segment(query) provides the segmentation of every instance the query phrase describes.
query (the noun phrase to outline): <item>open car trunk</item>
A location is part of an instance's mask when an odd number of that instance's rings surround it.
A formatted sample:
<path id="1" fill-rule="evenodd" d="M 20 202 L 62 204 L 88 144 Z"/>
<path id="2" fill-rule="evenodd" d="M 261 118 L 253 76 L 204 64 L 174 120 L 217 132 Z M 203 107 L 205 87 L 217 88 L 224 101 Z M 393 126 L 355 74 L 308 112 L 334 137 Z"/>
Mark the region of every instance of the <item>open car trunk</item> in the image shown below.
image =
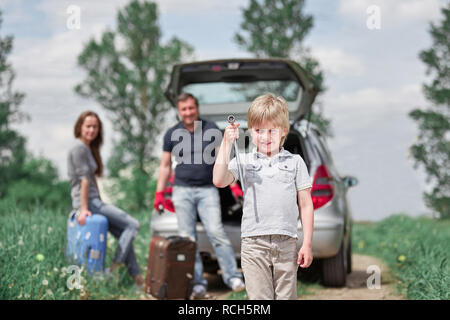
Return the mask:
<path id="1" fill-rule="evenodd" d="M 288 102 L 291 121 L 298 121 L 308 113 L 318 91 L 314 82 L 302 67 L 292 60 L 277 58 L 269 59 L 231 59 L 204 61 L 175 65 L 172 71 L 171 80 L 165 94 L 175 108 L 178 95 L 182 92 L 187 92 L 196 96 L 199 101 L 199 110 L 201 117 L 216 122 L 220 126 L 220 122 L 226 121 L 227 115 L 232 114 L 238 119 L 246 119 L 246 114 L 251 102 L 257 97 L 265 93 L 271 92 L 278 96 L 283 96 Z"/>

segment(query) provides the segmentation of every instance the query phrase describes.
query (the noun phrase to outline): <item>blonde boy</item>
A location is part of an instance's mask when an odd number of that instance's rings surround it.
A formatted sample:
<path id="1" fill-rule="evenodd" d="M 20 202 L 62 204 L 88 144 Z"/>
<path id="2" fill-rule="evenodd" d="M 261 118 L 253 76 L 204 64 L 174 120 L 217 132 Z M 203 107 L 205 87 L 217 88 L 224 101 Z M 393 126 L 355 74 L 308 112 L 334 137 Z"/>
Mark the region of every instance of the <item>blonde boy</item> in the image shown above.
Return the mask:
<path id="1" fill-rule="evenodd" d="M 310 193 L 312 184 L 305 163 L 300 155 L 290 153 L 282 147 L 289 130 L 289 114 L 286 101 L 281 97 L 276 97 L 272 94 L 266 94 L 255 99 L 248 110 L 247 120 L 254 147 L 251 153 L 239 153 L 245 184 L 244 204 L 241 231 L 241 262 L 247 292 L 250 299 L 272 300 L 277 299 L 297 299 L 297 266 L 308 268 L 312 262 L 313 205 Z M 213 171 L 213 182 L 216 187 L 225 187 L 239 179 L 236 157 L 229 161 L 233 142 L 238 138 L 238 124 L 233 124 L 226 128 Z M 297 220 L 299 216 L 302 224 L 303 242 L 300 250 L 297 254 Z"/>

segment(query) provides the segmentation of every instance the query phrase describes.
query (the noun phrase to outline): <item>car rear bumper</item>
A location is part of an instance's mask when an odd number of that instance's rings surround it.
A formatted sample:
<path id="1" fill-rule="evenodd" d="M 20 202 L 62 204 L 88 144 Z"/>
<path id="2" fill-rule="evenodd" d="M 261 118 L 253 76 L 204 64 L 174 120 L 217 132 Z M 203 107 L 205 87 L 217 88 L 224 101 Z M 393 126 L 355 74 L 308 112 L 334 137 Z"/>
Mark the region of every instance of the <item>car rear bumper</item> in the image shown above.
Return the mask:
<path id="1" fill-rule="evenodd" d="M 344 234 L 344 228 L 342 219 L 315 219 L 314 226 L 312 249 L 314 258 L 326 258 L 334 256 L 338 253 Z M 157 235 L 166 237 L 178 234 L 177 226 L 176 214 L 166 212 L 161 215 L 154 213 L 151 225 L 151 229 L 152 235 Z M 236 259 L 240 259 L 241 240 L 240 227 L 240 223 L 224 223 L 224 229 L 228 236 L 236 255 Z M 199 251 L 205 254 L 212 259 L 216 259 L 215 253 L 211 245 L 205 230 L 201 223 L 197 223 L 197 243 Z M 300 221 L 298 227 L 299 232 L 298 247 L 300 249 L 302 242 L 302 233 Z"/>

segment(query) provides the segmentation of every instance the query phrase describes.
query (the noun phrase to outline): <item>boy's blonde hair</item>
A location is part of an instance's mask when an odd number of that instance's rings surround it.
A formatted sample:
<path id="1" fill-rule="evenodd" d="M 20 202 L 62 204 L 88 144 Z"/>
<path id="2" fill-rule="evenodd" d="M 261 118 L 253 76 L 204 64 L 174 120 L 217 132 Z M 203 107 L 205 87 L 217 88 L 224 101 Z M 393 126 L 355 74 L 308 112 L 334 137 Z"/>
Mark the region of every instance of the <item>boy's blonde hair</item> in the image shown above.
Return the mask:
<path id="1" fill-rule="evenodd" d="M 281 127 L 282 129 L 286 129 L 287 133 L 289 132 L 290 123 L 289 122 L 289 112 L 287 103 L 285 99 L 281 96 L 277 97 L 272 93 L 268 93 L 258 97 L 253 101 L 249 109 L 247 114 L 247 118 L 248 128 L 250 129 L 255 126 L 258 126 L 266 122 L 271 122 L 276 125 Z M 286 136 L 283 136 L 280 143 L 280 147 L 283 146 Z"/>

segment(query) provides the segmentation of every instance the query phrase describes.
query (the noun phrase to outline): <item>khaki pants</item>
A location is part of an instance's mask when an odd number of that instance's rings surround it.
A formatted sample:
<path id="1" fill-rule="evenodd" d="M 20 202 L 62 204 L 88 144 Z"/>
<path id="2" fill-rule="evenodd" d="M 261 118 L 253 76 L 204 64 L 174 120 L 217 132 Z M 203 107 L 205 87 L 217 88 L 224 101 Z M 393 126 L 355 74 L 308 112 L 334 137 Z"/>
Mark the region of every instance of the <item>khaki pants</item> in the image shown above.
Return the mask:
<path id="1" fill-rule="evenodd" d="M 297 262 L 298 255 L 297 246 L 297 239 L 284 235 L 267 235 L 242 238 L 241 251 L 241 264 L 245 280 L 245 284 L 248 296 L 250 300 L 293 300 L 297 299 L 297 271 L 298 267 Z"/>

